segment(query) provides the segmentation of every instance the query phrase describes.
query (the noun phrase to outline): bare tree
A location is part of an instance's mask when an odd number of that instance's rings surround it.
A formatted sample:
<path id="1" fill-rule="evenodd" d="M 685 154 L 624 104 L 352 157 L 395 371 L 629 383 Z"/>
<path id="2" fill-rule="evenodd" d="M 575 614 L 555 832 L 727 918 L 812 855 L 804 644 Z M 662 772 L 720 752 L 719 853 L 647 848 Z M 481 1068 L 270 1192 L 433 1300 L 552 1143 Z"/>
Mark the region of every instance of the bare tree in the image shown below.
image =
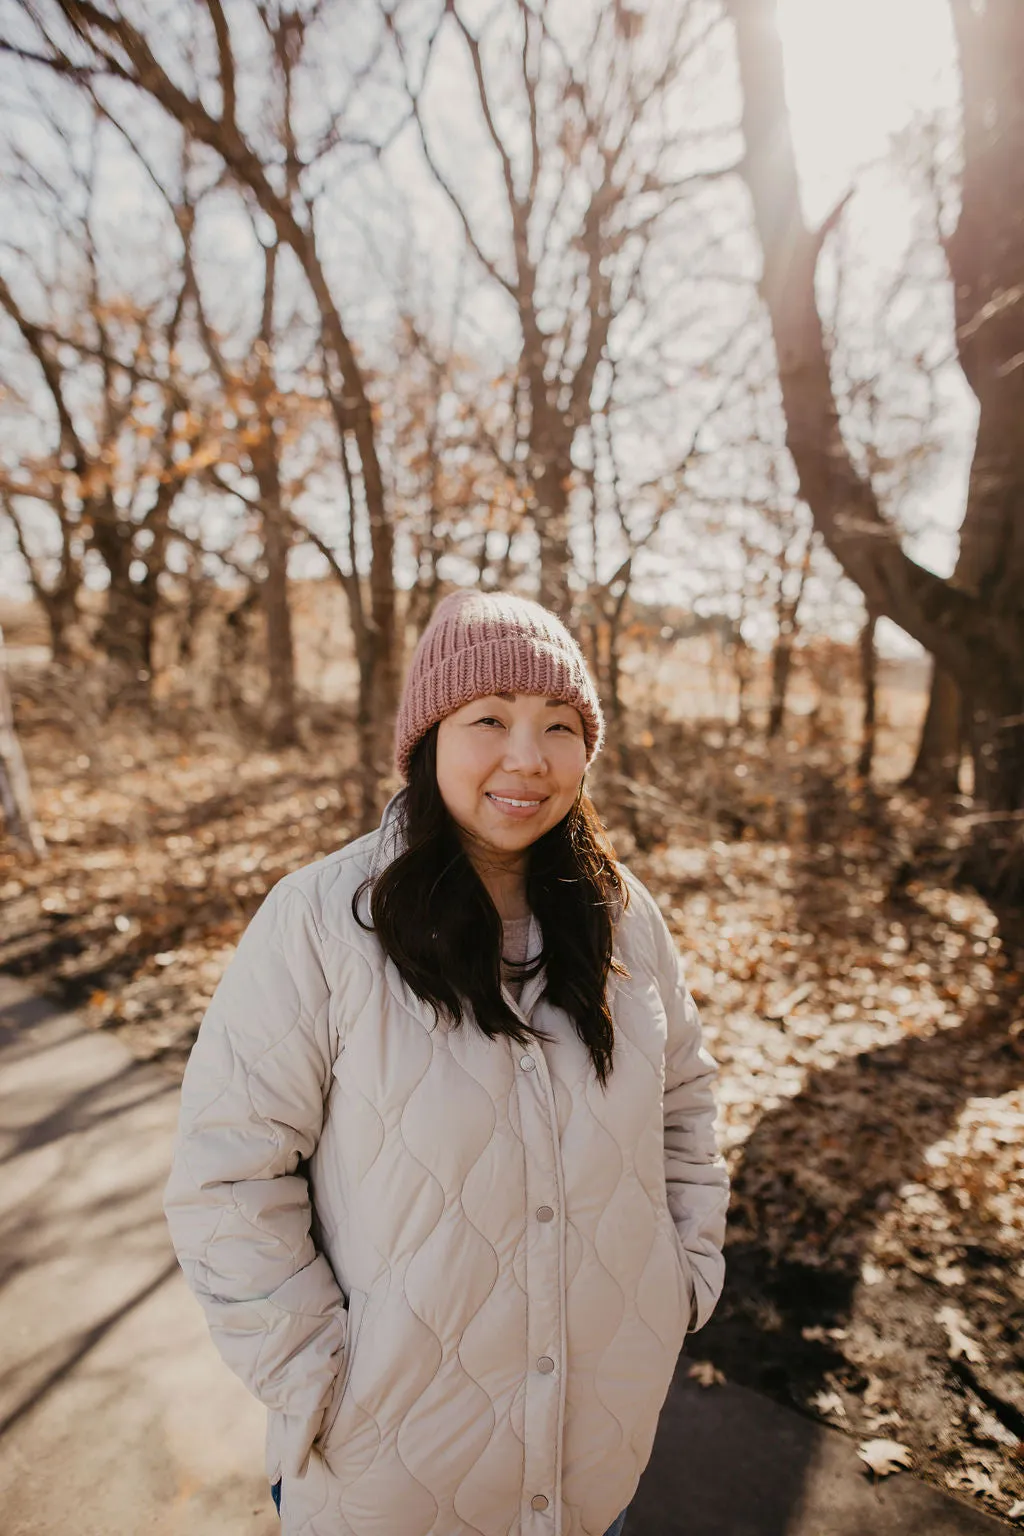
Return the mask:
<path id="1" fill-rule="evenodd" d="M 715 8 L 697 0 L 642 12 L 600 5 L 587 14 L 576 48 L 558 32 L 552 7 L 513 0 L 493 8 L 482 28 L 475 29 L 457 0 L 439 8 L 418 71 L 413 64 L 417 38 L 403 26 L 401 7 L 383 12 L 404 68 L 405 86 L 426 164 L 450 206 L 478 263 L 513 310 L 521 341 L 517 398 L 524 433 L 516 466 L 540 546 L 540 600 L 565 616 L 571 609 L 570 497 L 576 477 L 575 448 L 591 417 L 595 380 L 616 318 L 637 295 L 637 278 L 650 240 L 673 211 L 727 171 L 714 141 L 686 157 L 677 126 L 669 127 L 681 81 L 698 62 L 718 17 Z M 452 40 L 461 47 L 482 144 L 481 158 L 494 160 L 500 221 L 485 212 L 490 200 L 466 192 L 432 125 L 431 88 L 440 91 L 441 47 Z"/>
<path id="2" fill-rule="evenodd" d="M 1024 169 L 1024 120 L 1017 83 L 1024 54 L 1024 10 L 1012 0 L 994 0 L 978 11 L 962 0 L 955 4 L 967 105 L 962 219 L 946 247 L 955 286 L 958 352 L 980 405 L 981 421 L 962 538 L 977 552 L 979 578 L 976 587 L 938 577 L 907 555 L 870 482 L 856 467 L 840 429 L 823 326 L 816 303 L 815 278 L 820 251 L 839 214 L 811 231 L 801 211 L 773 0 L 727 0 L 738 47 L 746 149 L 743 165 L 763 254 L 761 289 L 774 335 L 788 445 L 805 499 L 826 543 L 861 590 L 872 612 L 889 617 L 930 651 L 971 698 L 977 792 L 994 811 L 1014 811 L 1024 803 L 1024 539 L 1017 509 L 1024 477 L 1018 423 L 1024 386 L 1024 305 L 1019 301 L 1020 233 L 1012 223 Z"/>
<path id="3" fill-rule="evenodd" d="M 189 479 L 200 436 L 208 424 L 189 411 L 184 378 L 174 360 L 185 310 L 186 286 L 180 277 L 155 301 L 145 305 L 126 293 L 111 292 L 102 282 L 90 214 L 90 187 L 85 185 L 86 204 L 72 228 L 81 262 L 72 323 L 64 323 L 69 295 L 67 286 L 44 287 L 36 271 L 24 285 L 42 293 L 42 302 L 19 296 L 17 278 L 0 279 L 0 304 L 20 337 L 25 357 L 6 353 L 6 369 L 22 374 L 25 359 L 34 365 L 36 382 L 19 408 L 21 417 L 39 410 L 53 422 L 52 446 L 22 454 L 16 467 L 4 473 L 0 491 L 37 597 L 49 620 L 54 660 L 68 660 L 68 632 L 76 612 L 86 549 L 101 560 L 109 580 L 98 640 L 101 649 L 131 681 L 151 674 L 153 630 L 159 579 L 165 567 L 173 505 Z M 33 533 L 41 515 L 56 522 L 59 554 L 51 561 Z"/>
<path id="4" fill-rule="evenodd" d="M 216 153 L 233 182 L 245 190 L 273 228 L 279 243 L 293 252 L 315 302 L 321 329 L 324 389 L 337 433 L 339 456 L 353 492 L 352 518 L 365 517 L 369 544 L 368 611 L 355 617 L 364 640 L 360 664 L 361 715 L 371 732 L 361 748 L 376 770 L 373 795 L 362 811 L 367 825 L 373 819 L 386 761 L 397 683 L 392 517 L 387 505 L 370 391 L 319 247 L 311 186 L 343 136 L 343 108 L 301 137 L 299 98 L 308 106 L 310 80 L 322 79 L 323 29 L 330 17 L 322 4 L 300 11 L 253 4 L 246 20 L 266 52 L 266 87 L 272 106 L 244 111 L 234 33 L 241 20 L 229 16 L 219 0 L 194 4 L 191 18 L 206 47 L 193 56 L 191 90 L 181 84 L 145 30 L 120 8 L 108 11 L 87 0 L 67 0 L 59 17 L 35 4 L 26 6 L 39 34 L 34 47 L 3 45 L 61 77 L 87 82 L 104 96 L 109 114 L 123 122 L 131 87 L 156 102 L 189 139 Z M 216 94 L 219 111 L 208 104 Z"/>

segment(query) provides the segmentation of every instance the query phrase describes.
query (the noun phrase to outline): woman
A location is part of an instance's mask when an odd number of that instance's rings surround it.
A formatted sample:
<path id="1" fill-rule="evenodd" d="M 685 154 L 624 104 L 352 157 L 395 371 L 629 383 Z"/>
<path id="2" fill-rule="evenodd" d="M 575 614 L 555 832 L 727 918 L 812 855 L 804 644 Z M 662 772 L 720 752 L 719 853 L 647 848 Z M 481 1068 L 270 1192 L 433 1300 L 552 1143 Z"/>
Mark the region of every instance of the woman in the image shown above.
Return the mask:
<path id="1" fill-rule="evenodd" d="M 702 1049 L 699 1021 L 657 904 L 611 856 L 583 785 L 604 730 L 599 704 L 579 648 L 558 620 L 534 603 L 502 595 L 458 591 L 440 604 L 413 657 L 396 726 L 396 766 L 406 782 L 377 831 L 279 882 L 252 921 L 205 1017 L 185 1075 L 180 1132 L 165 1205 L 176 1250 L 223 1357 L 269 1410 L 268 1468 L 286 1536 L 616 1536 L 645 1463 L 684 1335 L 707 1320 L 721 1290 L 727 1179 L 713 1139 L 712 1058 Z"/>

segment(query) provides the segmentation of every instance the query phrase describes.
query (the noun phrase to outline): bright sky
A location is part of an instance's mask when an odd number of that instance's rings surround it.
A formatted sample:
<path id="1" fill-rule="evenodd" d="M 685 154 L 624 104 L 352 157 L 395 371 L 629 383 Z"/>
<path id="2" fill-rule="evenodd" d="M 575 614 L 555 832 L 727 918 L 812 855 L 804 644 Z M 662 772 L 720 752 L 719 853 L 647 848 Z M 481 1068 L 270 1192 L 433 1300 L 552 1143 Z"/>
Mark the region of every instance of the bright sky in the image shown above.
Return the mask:
<path id="1" fill-rule="evenodd" d="M 776 0 L 785 58 L 787 98 L 801 166 L 805 206 L 810 220 L 817 223 L 845 191 L 854 170 L 884 153 L 888 140 L 916 114 L 955 104 L 957 88 L 953 33 L 948 0 Z"/>

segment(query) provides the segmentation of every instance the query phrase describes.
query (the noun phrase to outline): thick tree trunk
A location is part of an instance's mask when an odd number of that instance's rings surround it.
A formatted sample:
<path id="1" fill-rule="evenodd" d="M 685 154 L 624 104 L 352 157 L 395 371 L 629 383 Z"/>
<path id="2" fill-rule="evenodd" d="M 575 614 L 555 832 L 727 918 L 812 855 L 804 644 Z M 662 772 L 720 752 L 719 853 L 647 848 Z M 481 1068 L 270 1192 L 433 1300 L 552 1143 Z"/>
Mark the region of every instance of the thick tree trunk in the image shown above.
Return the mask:
<path id="1" fill-rule="evenodd" d="M 958 356 L 979 407 L 979 423 L 955 579 L 978 599 L 1005 636 L 1003 655 L 961 682 L 967 740 L 974 758 L 975 791 L 993 810 L 1011 811 L 1024 806 L 1024 548 L 1024 405 L 1024 296 L 1020 286 L 1024 260 L 1024 232 L 1020 214 L 1024 193 L 1024 97 L 1019 86 L 1024 65 L 1024 7 L 1016 0 L 990 0 L 982 7 L 969 0 L 953 0 L 952 10 L 962 79 L 964 154 L 961 215 L 945 247 L 952 278 Z"/>
<path id="2" fill-rule="evenodd" d="M 70 631 L 77 615 L 77 582 L 73 588 L 62 587 L 46 593 L 37 587 L 35 591 L 46 617 L 50 638 L 51 663 L 60 667 L 68 667 L 72 660 L 70 640 Z"/>
<path id="3" fill-rule="evenodd" d="M 538 598 L 541 604 L 565 620 L 570 618 L 572 597 L 569 581 L 570 560 L 568 499 L 565 486 L 565 466 L 555 462 L 547 462 L 536 484 L 536 504 L 534 520 L 539 543 L 540 561 L 540 581 Z"/>
<path id="4" fill-rule="evenodd" d="M 572 471 L 571 455 L 574 430 L 560 418 L 550 398 L 544 371 L 543 347 L 532 308 L 521 311 L 530 404 L 530 473 L 533 486 L 532 518 L 539 543 L 539 602 L 565 620 L 569 620 L 571 609 L 568 487 Z"/>
<path id="5" fill-rule="evenodd" d="M 959 772 L 963 745 L 961 692 L 952 677 L 941 667 L 935 665 L 930 686 L 928 706 L 923 724 L 914 764 L 906 781 L 908 787 L 929 794 L 956 794 L 959 784 Z"/>
<path id="6" fill-rule="evenodd" d="M 101 557 L 108 576 L 105 608 L 98 635 L 98 645 L 120 675 L 119 687 L 132 697 L 138 695 L 146 665 L 145 620 L 143 606 L 132 580 L 132 525 L 120 516 L 111 497 L 104 497 L 102 503 L 92 507 L 93 547 Z"/>

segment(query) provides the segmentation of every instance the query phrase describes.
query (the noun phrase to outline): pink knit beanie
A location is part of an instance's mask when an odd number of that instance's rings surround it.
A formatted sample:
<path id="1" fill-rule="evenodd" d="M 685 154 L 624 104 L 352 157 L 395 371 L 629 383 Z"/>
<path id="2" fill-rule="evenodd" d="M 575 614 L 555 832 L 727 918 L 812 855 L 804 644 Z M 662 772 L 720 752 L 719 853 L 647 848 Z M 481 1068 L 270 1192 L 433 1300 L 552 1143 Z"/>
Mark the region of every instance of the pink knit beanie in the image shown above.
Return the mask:
<path id="1" fill-rule="evenodd" d="M 571 634 L 554 614 L 532 601 L 500 593 L 459 590 L 439 602 L 417 646 L 408 671 L 396 723 L 395 765 L 402 778 L 407 778 L 410 757 L 417 743 L 432 725 L 475 698 L 503 692 L 554 696 L 577 708 L 582 719 L 588 765 L 601 747 L 605 727 L 598 697 L 583 656 Z"/>

